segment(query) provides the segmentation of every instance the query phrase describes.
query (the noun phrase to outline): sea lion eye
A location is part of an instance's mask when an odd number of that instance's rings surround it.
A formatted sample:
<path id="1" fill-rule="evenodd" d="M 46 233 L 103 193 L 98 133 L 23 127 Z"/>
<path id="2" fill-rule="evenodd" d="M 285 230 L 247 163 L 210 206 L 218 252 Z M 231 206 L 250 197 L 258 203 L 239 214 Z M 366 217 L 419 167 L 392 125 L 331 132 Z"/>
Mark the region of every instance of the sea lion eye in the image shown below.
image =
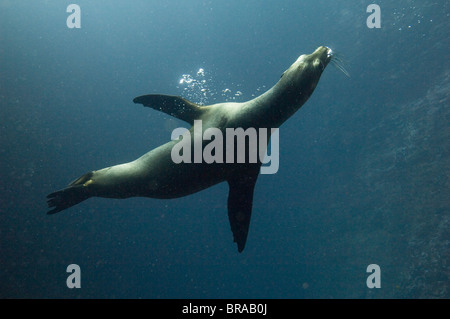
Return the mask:
<path id="1" fill-rule="evenodd" d="M 315 67 L 318 67 L 321 63 L 320 59 L 315 59 L 313 63 L 314 68 Z"/>

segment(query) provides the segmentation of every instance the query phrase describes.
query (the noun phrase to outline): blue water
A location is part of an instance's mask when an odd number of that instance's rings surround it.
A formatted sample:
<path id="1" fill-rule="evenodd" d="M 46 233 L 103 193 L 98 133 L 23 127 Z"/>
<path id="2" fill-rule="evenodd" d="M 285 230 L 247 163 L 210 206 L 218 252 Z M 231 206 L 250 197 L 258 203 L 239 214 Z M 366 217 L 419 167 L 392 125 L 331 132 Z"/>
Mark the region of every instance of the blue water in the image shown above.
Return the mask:
<path id="1" fill-rule="evenodd" d="M 368 1 L 290 1 L 286 0 L 206 1 L 76 1 L 81 9 L 81 29 L 69 29 L 66 25 L 68 1 L 0 1 L 0 173 L 0 247 L 1 251 L 0 298 L 450 298 L 450 183 L 450 110 L 449 1 L 376 1 L 381 9 L 381 29 L 369 29 L 366 24 Z M 350 78 L 329 64 L 311 98 L 280 130 L 280 168 L 277 174 L 260 176 L 256 185 L 251 226 L 246 247 L 240 255 L 232 241 L 226 206 L 228 186 L 224 183 L 182 199 L 166 200 L 135 198 L 120 200 L 93 198 L 56 215 L 47 216 L 46 194 L 62 188 L 83 173 L 132 160 L 170 139 L 171 130 L 183 123 L 167 115 L 131 102 L 135 96 L 152 93 L 181 95 L 196 102 L 214 103 L 232 99 L 243 102 L 271 87 L 299 55 L 312 53 L 320 44 L 332 47 L 345 61 Z M 198 69 L 204 68 L 207 94 L 179 85 L 183 74 L 195 76 Z M 81 266 L 81 289 L 69 289 L 66 285 L 68 264 Z M 381 288 L 369 289 L 366 284 L 368 264 L 379 264 L 381 271 Z M 232 92 L 227 97 L 220 94 L 227 88 Z"/>

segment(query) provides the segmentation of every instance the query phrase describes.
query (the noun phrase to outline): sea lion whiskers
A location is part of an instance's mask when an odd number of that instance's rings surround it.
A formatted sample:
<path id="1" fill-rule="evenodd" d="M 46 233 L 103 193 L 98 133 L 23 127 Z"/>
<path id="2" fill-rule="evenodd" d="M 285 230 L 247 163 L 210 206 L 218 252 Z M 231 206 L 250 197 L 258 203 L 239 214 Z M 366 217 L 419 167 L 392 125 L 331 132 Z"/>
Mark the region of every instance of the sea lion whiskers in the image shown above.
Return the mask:
<path id="1" fill-rule="evenodd" d="M 344 66 L 348 63 L 343 59 L 341 54 L 336 52 L 336 51 L 330 49 L 329 56 L 331 56 L 331 60 L 330 61 L 334 67 L 335 67 L 342 72 L 348 77 L 350 77 L 350 75 Z"/>

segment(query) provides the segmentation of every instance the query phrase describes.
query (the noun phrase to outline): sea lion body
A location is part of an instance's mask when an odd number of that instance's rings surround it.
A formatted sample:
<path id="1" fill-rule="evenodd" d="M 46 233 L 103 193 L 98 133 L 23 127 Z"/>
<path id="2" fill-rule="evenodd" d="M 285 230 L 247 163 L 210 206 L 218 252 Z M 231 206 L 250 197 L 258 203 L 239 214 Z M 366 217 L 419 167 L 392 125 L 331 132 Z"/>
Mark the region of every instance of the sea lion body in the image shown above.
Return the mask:
<path id="1" fill-rule="evenodd" d="M 227 181 L 230 187 L 228 202 L 228 214 L 235 241 L 240 253 L 245 246 L 250 220 L 254 188 L 262 162 L 259 158 L 256 162 L 235 163 L 214 163 L 174 162 L 172 151 L 181 139 L 173 140 L 150 151 L 134 161 L 90 172 L 77 179 L 66 188 L 48 195 L 48 205 L 53 208 L 48 214 L 53 214 L 70 207 L 90 197 L 124 198 L 137 196 L 166 199 L 185 196 L 205 189 L 221 182 Z M 284 73 L 276 85 L 261 95 L 249 101 L 241 103 L 230 102 L 204 106 L 200 106 L 179 97 L 162 95 L 146 95 L 135 98 L 134 102 L 159 110 L 183 120 L 192 125 L 187 136 L 191 149 L 195 151 L 195 121 L 201 121 L 202 136 L 207 129 L 214 128 L 225 133 L 226 129 L 240 128 L 244 129 L 253 128 L 257 130 L 266 129 L 268 133 L 264 147 L 267 146 L 272 128 L 278 128 L 306 102 L 314 90 L 324 69 L 332 57 L 332 50 L 326 47 L 319 47 L 313 54 L 300 56 Z M 210 142 L 202 140 L 202 150 Z M 223 154 L 227 153 L 225 137 L 224 142 Z"/>

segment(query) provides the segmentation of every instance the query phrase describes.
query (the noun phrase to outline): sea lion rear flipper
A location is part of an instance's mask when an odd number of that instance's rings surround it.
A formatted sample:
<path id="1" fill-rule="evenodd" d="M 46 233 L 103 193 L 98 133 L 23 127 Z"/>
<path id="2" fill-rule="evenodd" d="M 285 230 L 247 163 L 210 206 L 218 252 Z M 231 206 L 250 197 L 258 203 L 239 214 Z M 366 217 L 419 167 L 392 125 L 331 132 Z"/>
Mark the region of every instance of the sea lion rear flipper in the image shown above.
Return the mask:
<path id="1" fill-rule="evenodd" d="M 150 107 L 156 110 L 164 112 L 179 119 L 183 120 L 193 125 L 195 119 L 197 119 L 201 116 L 204 111 L 204 107 L 198 105 L 183 98 L 176 96 L 153 94 L 145 95 L 134 98 L 133 102 L 138 104 L 142 104 L 145 106 Z"/>
<path id="2" fill-rule="evenodd" d="M 87 199 L 91 196 L 86 186 L 91 182 L 92 182 L 91 178 L 93 175 L 93 171 L 83 175 L 79 178 L 69 184 L 67 188 L 57 191 L 47 195 L 47 199 L 48 207 L 53 209 L 47 212 L 47 214 L 54 214 L 66 209 L 79 203 Z"/>
<path id="3" fill-rule="evenodd" d="M 66 209 L 79 203 L 91 197 L 88 193 L 85 187 L 81 185 L 71 186 L 62 190 L 52 193 L 47 196 L 48 200 L 47 201 L 49 208 L 55 207 L 53 209 L 47 212 L 47 214 L 54 214 Z"/>
<path id="4" fill-rule="evenodd" d="M 252 173 L 247 175 L 242 175 L 228 180 L 229 187 L 228 206 L 228 215 L 230 224 L 234 239 L 237 244 L 239 252 L 242 252 L 245 246 L 247 238 L 252 210 L 254 187 L 258 176 L 259 170 L 256 174 Z"/>

